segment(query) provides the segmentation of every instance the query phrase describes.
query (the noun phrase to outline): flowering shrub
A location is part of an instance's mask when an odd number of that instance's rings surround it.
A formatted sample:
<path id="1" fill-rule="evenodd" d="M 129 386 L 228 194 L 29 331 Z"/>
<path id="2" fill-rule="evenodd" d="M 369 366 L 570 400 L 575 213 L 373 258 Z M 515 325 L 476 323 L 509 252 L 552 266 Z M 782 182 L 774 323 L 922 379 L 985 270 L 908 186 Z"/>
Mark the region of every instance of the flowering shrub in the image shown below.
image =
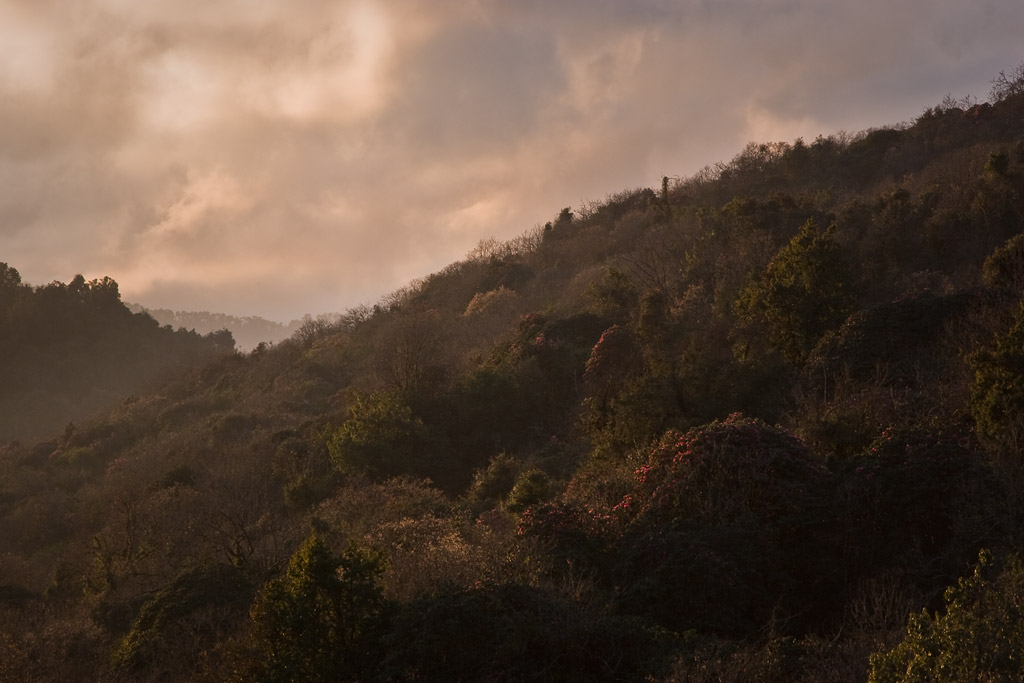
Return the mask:
<path id="1" fill-rule="evenodd" d="M 585 509 L 560 502 L 556 502 L 525 510 L 520 517 L 518 536 L 545 538 L 549 540 L 576 539 L 584 535 L 598 537 L 613 534 L 616 526 L 615 515 L 590 508 Z"/>
<path id="2" fill-rule="evenodd" d="M 599 384 L 603 386 L 607 381 L 617 379 L 635 362 L 636 344 L 633 334 L 627 329 L 616 324 L 604 331 L 598 341 L 594 346 L 585 365 L 584 381 L 589 384 Z"/>
<path id="3" fill-rule="evenodd" d="M 695 629 L 744 637 L 750 635 L 773 614 L 792 613 L 812 620 L 808 607 L 833 590 L 834 574 L 829 569 L 831 526 L 830 502 L 833 483 L 831 474 L 798 438 L 763 422 L 736 414 L 685 433 L 670 430 L 636 473 L 635 488 L 612 509 L 612 517 L 622 522 L 615 569 L 617 585 L 623 586 L 624 609 L 644 615 L 671 630 Z"/>
<path id="4" fill-rule="evenodd" d="M 495 350 L 490 359 L 492 365 L 518 366 L 529 359 L 534 358 L 546 365 L 556 365 L 560 357 L 561 341 L 550 333 L 548 319 L 540 314 L 532 313 L 525 315 L 520 319 L 515 336 L 504 346 Z"/>
<path id="5" fill-rule="evenodd" d="M 527 509 L 521 514 L 518 535 L 522 539 L 537 542 L 552 562 L 552 566 L 559 568 L 573 565 L 579 568 L 590 568 L 602 573 L 608 563 L 610 554 L 619 534 L 619 529 L 615 516 L 605 510 L 575 506 L 562 502 L 555 502 Z"/>
<path id="6" fill-rule="evenodd" d="M 636 470 L 637 490 L 619 505 L 634 510 L 639 520 L 649 518 L 664 521 L 676 518 L 713 520 L 717 523 L 739 520 L 751 516 L 765 520 L 777 521 L 810 505 L 823 503 L 830 477 L 828 470 L 796 437 L 761 421 L 734 414 L 722 420 L 682 433 L 671 429 L 651 454 L 646 463 Z"/>
<path id="7" fill-rule="evenodd" d="M 685 432 L 669 431 L 635 474 L 634 486 L 615 506 L 596 508 L 558 502 L 526 510 L 521 516 L 519 536 L 539 541 L 555 568 L 568 566 L 587 571 L 617 596 L 617 608 L 677 632 L 691 629 L 743 637 L 753 634 L 773 614 L 800 614 L 809 620 L 809 605 L 833 592 L 835 573 L 828 570 L 836 555 L 830 551 L 832 475 L 796 437 L 762 422 L 737 415 Z"/>

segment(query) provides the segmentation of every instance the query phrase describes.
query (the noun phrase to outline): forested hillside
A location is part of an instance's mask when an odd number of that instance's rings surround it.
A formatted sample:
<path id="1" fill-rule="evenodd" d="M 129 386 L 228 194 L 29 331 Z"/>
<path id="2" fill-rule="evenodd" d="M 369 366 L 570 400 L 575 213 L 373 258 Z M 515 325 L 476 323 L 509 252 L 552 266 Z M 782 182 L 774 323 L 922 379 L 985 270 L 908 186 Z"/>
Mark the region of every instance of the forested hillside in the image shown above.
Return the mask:
<path id="1" fill-rule="evenodd" d="M 66 284 L 57 281 L 36 288 L 24 283 L 15 267 L 0 262 L 0 441 L 41 439 L 57 433 L 70 423 L 110 409 L 130 396 L 150 392 L 161 382 L 184 370 L 202 364 L 233 350 L 235 344 L 229 332 L 201 334 L 159 326 L 151 316 L 132 313 L 121 301 L 117 283 L 109 278 L 87 281 L 79 274 Z"/>
<path id="2" fill-rule="evenodd" d="M 1024 79 L 1001 78 L 987 104 L 947 101 L 907 124 L 806 142 L 751 144 L 732 160 L 690 177 L 558 212 L 548 224 L 509 242 L 485 241 L 465 259 L 332 322 L 311 319 L 287 340 L 183 369 L 106 413 L 0 450 L 0 679 L 26 681 L 847 681 L 1018 680 L 1024 677 L 1024 538 Z M 10 267 L 0 293 L 8 346 L 36 354 L 32 324 L 5 302 L 46 293 L 25 288 Z M 77 331 L 76 354 L 98 358 L 127 340 L 127 330 Z M 66 375 L 51 361 L 39 375 L 49 388 Z M 38 390 L 25 384 L 4 400 Z M 114 284 L 88 283 L 99 296 Z"/>

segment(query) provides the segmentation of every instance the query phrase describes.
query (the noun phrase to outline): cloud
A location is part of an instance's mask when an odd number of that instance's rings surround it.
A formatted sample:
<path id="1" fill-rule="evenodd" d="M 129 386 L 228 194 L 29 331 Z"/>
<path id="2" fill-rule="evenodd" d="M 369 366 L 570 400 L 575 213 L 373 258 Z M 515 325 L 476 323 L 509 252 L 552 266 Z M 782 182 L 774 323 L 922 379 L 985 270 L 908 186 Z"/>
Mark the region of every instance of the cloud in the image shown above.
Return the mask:
<path id="1" fill-rule="evenodd" d="M 554 216 L 559 209 L 729 159 L 751 141 L 783 140 L 888 124 L 914 117 L 947 94 L 986 96 L 990 77 L 1020 61 L 1019 26 L 1024 25 L 1024 5 L 1014 0 L 904 2 L 817 0 L 567 0 L 561 2 L 478 0 L 310 0 L 136 1 L 125 0 L 0 0 L 0 259 L 17 266 L 28 282 L 109 275 L 118 280 L 125 298 L 154 306 L 259 314 L 281 319 L 360 304 L 461 257 L 482 237 L 511 237 Z"/>

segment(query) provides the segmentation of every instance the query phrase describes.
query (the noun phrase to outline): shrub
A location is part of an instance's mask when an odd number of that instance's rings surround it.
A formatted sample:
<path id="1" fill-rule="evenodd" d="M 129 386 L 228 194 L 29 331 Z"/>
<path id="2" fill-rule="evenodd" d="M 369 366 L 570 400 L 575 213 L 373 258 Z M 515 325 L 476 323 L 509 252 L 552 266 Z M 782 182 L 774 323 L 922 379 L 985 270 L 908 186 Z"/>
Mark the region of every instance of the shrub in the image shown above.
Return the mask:
<path id="1" fill-rule="evenodd" d="M 871 656 L 870 683 L 920 683 L 942 681 L 1018 681 L 1024 679 L 1024 567 L 1019 556 L 1010 557 L 1000 575 L 991 579 L 991 554 L 983 551 L 973 572 L 945 592 L 945 613 L 931 613 L 927 610 L 910 615 L 904 640 L 888 653 L 876 653 Z"/>
<path id="2" fill-rule="evenodd" d="M 718 524 L 742 521 L 751 517 L 774 523 L 792 523 L 792 516 L 800 516 L 826 503 L 830 476 L 823 463 L 808 450 L 799 439 L 762 421 L 735 415 L 683 433 L 671 429 L 636 473 L 637 485 L 628 502 L 637 512 L 639 521 L 653 520 L 670 521 L 677 519 L 712 522 Z"/>
<path id="3" fill-rule="evenodd" d="M 242 572 L 235 566 L 218 564 L 201 566 L 183 571 L 142 606 L 129 631 L 120 642 L 112 655 L 115 666 L 128 670 L 159 669 L 177 668 L 184 661 L 194 663 L 203 648 L 212 646 L 222 634 L 226 626 L 244 619 L 245 609 L 253 595 L 253 588 Z"/>
<path id="4" fill-rule="evenodd" d="M 861 455 L 841 464 L 840 506 L 843 511 L 840 542 L 846 549 L 845 563 L 851 572 L 874 573 L 885 567 L 898 567 L 927 594 L 952 579 L 979 549 L 979 545 L 999 537 L 1007 520 L 1000 487 L 979 457 L 980 450 L 968 429 L 956 424 L 925 424 L 885 429 Z"/>
<path id="5" fill-rule="evenodd" d="M 1019 234 L 1009 240 L 990 254 L 985 260 L 982 269 L 982 278 L 985 284 L 991 287 L 1003 287 L 1011 290 L 1018 294 L 1024 292 L 1024 234 Z"/>
<path id="6" fill-rule="evenodd" d="M 384 643 L 385 656 L 379 674 L 379 681 L 481 681 L 506 682 L 643 680 L 659 663 L 656 637 L 633 620 L 606 616 L 593 608 L 571 603 L 550 591 L 514 584 L 494 585 L 482 582 L 478 587 L 426 596 L 400 607 Z"/>
<path id="7" fill-rule="evenodd" d="M 674 630 L 692 629 L 741 636 L 754 634 L 774 614 L 801 614 L 802 623 L 813 622 L 829 609 L 837 579 L 832 546 L 831 473 L 796 437 L 759 421 L 732 414 L 728 419 L 681 433 L 671 429 L 638 470 L 634 489 L 612 512 L 624 525 L 617 553 L 616 584 L 629 587 L 623 594 L 623 609 L 655 619 L 661 625 Z"/>

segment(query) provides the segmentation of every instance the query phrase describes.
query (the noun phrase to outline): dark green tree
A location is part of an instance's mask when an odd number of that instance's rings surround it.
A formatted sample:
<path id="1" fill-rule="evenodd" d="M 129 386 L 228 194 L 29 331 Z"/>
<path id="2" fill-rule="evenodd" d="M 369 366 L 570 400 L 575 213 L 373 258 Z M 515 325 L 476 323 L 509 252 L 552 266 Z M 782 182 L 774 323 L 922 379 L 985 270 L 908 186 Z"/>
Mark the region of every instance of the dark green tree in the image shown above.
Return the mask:
<path id="1" fill-rule="evenodd" d="M 1018 294 L 1024 292 L 1024 233 L 1015 236 L 993 252 L 984 262 L 982 270 L 982 277 L 985 284 L 991 287 L 1010 289 Z"/>
<path id="2" fill-rule="evenodd" d="M 997 338 L 995 349 L 979 351 L 970 357 L 969 363 L 976 374 L 972 391 L 971 408 L 979 430 L 987 436 L 1004 440 L 1012 444 L 1017 444 L 1024 424 L 1024 302 L 1019 309 L 1013 326 L 1003 335 Z"/>
<path id="3" fill-rule="evenodd" d="M 246 608 L 252 600 L 253 590 L 243 572 L 232 565 L 203 565 L 183 571 L 142 606 L 131 627 L 112 655 L 114 666 L 125 672 L 140 672 L 148 669 L 177 670 L 183 675 L 189 675 L 188 664 L 194 665 L 204 649 L 211 647 L 220 630 L 226 625 L 244 620 Z"/>
<path id="4" fill-rule="evenodd" d="M 238 679 L 266 682 L 304 682 L 357 680 L 367 657 L 368 637 L 385 601 L 377 582 L 381 569 L 379 561 L 364 550 L 351 546 L 340 556 L 334 556 L 323 540 L 313 534 L 292 557 L 284 576 L 271 581 L 260 593 L 251 610 L 251 650 L 236 673 Z"/>
<path id="5" fill-rule="evenodd" d="M 824 333 L 838 326 L 852 310 L 855 301 L 852 270 L 842 255 L 841 247 L 833 237 L 834 229 L 821 230 L 813 220 L 808 220 L 797 235 L 775 255 L 759 279 L 747 287 L 736 303 L 737 313 L 743 318 L 742 329 L 748 342 L 766 331 L 769 342 L 783 353 L 789 361 L 801 364 Z"/>
<path id="6" fill-rule="evenodd" d="M 373 477 L 380 478 L 406 473 L 426 474 L 430 469 L 432 457 L 437 455 L 436 440 L 431 431 L 394 392 L 377 392 L 357 397 L 349 410 L 348 419 L 327 439 L 330 456 L 336 467 L 344 473 L 367 473 Z"/>

